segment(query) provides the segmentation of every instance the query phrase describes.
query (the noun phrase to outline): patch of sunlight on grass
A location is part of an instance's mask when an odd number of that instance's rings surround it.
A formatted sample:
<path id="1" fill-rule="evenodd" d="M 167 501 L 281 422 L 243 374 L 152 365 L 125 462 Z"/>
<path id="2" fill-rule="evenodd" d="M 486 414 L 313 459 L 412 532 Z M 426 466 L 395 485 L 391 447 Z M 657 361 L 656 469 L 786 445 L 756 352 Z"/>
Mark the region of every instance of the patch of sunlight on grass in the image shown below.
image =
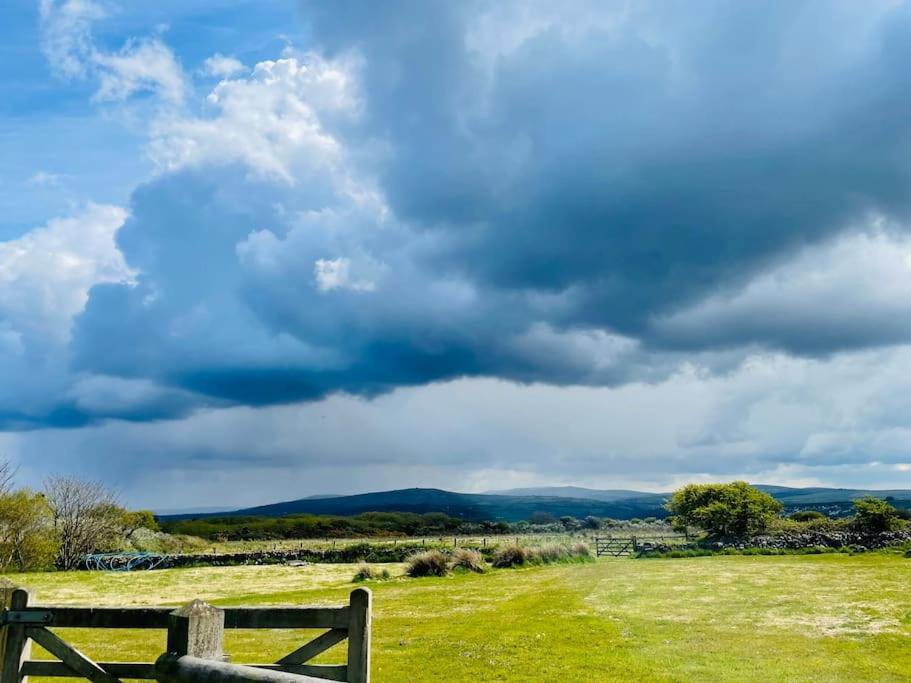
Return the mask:
<path id="1" fill-rule="evenodd" d="M 768 681 L 903 681 L 911 670 L 911 594 L 911 561 L 897 556 L 873 554 L 853 556 L 713 557 L 663 560 L 605 560 L 583 565 L 564 565 L 437 578 L 366 583 L 374 592 L 373 675 L 380 682 L 439 680 L 525 681 L 532 680 L 740 681 L 752 678 Z M 171 570 L 131 574 L 32 574 L 23 581 L 37 590 L 40 602 L 119 604 L 177 604 L 198 596 L 219 604 L 344 604 L 351 589 L 355 565 L 313 565 L 299 568 L 272 566 Z M 71 631 L 63 635 L 92 655 L 107 659 L 152 659 L 163 649 L 163 633 Z M 300 645 L 310 634 L 288 631 L 240 631 L 227 634 L 226 645 L 234 661 L 270 662 Z M 344 645 L 327 652 L 322 661 L 343 661 Z M 393 565 L 392 573 L 400 576 L 402 565 Z"/>

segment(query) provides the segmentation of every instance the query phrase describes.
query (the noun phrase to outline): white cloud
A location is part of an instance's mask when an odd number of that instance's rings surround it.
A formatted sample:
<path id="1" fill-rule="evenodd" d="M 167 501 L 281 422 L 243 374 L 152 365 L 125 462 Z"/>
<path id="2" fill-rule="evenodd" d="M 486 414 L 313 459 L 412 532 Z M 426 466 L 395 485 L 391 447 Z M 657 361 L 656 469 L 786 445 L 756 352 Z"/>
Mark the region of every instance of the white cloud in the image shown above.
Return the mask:
<path id="1" fill-rule="evenodd" d="M 149 39 L 140 41 L 128 41 L 118 53 L 108 53 L 98 52 L 94 54 L 93 60 L 98 69 L 99 86 L 95 96 L 97 100 L 120 101 L 125 100 L 135 93 L 143 91 L 152 91 L 157 93 L 165 100 L 174 104 L 180 104 L 183 100 L 186 87 L 183 73 L 172 51 L 157 39 Z"/>
<path id="2" fill-rule="evenodd" d="M 42 31 L 42 49 L 52 69 L 58 74 L 65 77 L 85 77 L 91 66 L 91 58 L 95 49 L 91 34 L 92 23 L 104 17 L 105 13 L 101 5 L 91 0 L 41 0 L 39 5 Z"/>
<path id="3" fill-rule="evenodd" d="M 38 187 L 58 187 L 63 179 L 63 175 L 41 170 L 39 170 L 30 177 L 27 182 L 30 185 Z"/>
<path id="4" fill-rule="evenodd" d="M 324 60 L 314 55 L 303 61 L 293 58 L 262 62 L 256 65 L 249 77 L 221 81 L 207 98 L 215 114 L 210 117 L 165 116 L 153 125 L 149 154 L 161 169 L 169 171 L 207 163 L 216 164 L 244 163 L 257 173 L 291 183 L 295 181 L 295 171 L 303 166 L 310 173 L 327 170 L 340 159 L 341 144 L 325 129 L 321 116 L 354 115 L 359 107 L 350 63 Z"/>
<path id="5" fill-rule="evenodd" d="M 89 204 L 82 212 L 70 217 L 53 219 L 45 226 L 34 230 L 16 239 L 0 243 L 0 318 L 13 330 L 30 337 L 46 337 L 62 342 L 68 338 L 72 317 L 84 308 L 88 291 L 93 285 L 104 282 L 119 282 L 131 279 L 131 273 L 115 243 L 115 234 L 126 218 L 126 210 L 117 206 Z"/>
<path id="6" fill-rule="evenodd" d="M 217 53 L 204 61 L 202 71 L 205 74 L 213 77 L 222 78 L 229 77 L 246 70 L 246 66 L 239 60 L 235 58 Z"/>
<path id="7" fill-rule="evenodd" d="M 102 6 L 90 0 L 41 0 L 40 8 L 42 35 L 42 49 L 53 71 L 61 76 L 69 78 L 95 78 L 99 84 L 95 99 L 102 101 L 122 101 L 139 92 L 154 92 L 171 104 L 181 104 L 187 86 L 180 66 L 172 51 L 156 38 L 128 40 L 118 52 L 110 52 L 98 47 L 92 36 L 92 25 L 107 16 Z"/>

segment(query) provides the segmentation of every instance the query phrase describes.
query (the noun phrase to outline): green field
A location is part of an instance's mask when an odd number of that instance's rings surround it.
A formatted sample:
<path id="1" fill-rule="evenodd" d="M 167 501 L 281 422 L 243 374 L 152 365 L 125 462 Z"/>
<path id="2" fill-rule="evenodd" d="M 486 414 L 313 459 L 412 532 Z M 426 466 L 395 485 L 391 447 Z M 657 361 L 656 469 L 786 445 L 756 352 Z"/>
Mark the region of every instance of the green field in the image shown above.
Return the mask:
<path id="1" fill-rule="evenodd" d="M 400 579 L 371 585 L 375 600 L 373 667 L 375 681 L 604 681 L 609 680 L 710 681 L 905 681 L 911 675 L 911 561 L 897 555 L 869 554 L 853 556 L 712 557 L 668 560 L 600 560 L 595 563 L 492 572 L 439 579 Z M 27 575 L 20 581 L 37 592 L 38 602 L 80 604 L 177 604 L 198 596 L 221 605 L 334 604 L 347 601 L 352 565 L 311 565 L 297 568 L 278 566 L 186 569 L 127 574 L 57 573 Z M 164 648 L 163 632 L 68 631 L 66 637 L 99 659 L 152 660 Z M 273 631 L 229 633 L 226 643 L 234 661 L 273 661 L 301 644 L 304 633 Z M 341 661 L 338 649 L 322 661 Z M 400 575 L 402 566 L 388 565 Z"/>

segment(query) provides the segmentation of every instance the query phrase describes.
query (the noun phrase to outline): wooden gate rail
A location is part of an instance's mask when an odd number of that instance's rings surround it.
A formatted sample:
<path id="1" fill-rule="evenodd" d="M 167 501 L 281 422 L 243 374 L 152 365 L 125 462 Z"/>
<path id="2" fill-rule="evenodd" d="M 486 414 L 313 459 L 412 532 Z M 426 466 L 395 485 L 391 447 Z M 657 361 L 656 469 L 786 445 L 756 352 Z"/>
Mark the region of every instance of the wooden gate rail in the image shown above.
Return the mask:
<path id="1" fill-rule="evenodd" d="M 223 629 L 328 629 L 272 665 L 254 664 L 238 668 L 314 677 L 308 680 L 348 681 L 352 683 L 369 683 L 371 596 L 369 589 L 359 588 L 351 592 L 349 604 L 337 607 L 216 608 L 197 600 L 178 610 L 168 607 L 86 607 L 29 605 L 30 596 L 26 590 L 0 586 L 0 597 L 4 608 L 0 617 L 0 683 L 24 683 L 28 676 L 53 677 L 80 677 L 96 683 L 120 683 L 121 679 L 160 680 L 165 666 L 175 658 L 186 656 L 222 661 Z M 48 628 L 168 629 L 168 653 L 176 657 L 160 658 L 161 666 L 144 662 L 94 662 Z M 308 664 L 311 659 L 347 639 L 347 663 L 343 665 Z M 54 655 L 58 660 L 32 660 L 30 650 L 32 640 Z M 286 677 L 249 678 L 253 680 L 290 680 Z"/>

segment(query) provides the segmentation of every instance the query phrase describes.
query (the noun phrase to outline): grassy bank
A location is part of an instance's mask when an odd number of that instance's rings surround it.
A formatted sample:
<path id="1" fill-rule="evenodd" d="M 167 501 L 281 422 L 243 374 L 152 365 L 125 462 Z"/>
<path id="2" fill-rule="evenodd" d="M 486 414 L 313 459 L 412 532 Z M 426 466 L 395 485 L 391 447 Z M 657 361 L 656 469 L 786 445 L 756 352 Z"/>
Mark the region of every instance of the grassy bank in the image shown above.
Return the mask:
<path id="1" fill-rule="evenodd" d="M 496 571 L 487 574 L 369 583 L 375 594 L 374 671 L 376 681 L 463 680 L 743 680 L 747 678 L 788 681 L 906 680 L 911 667 L 911 597 L 906 590 L 911 580 L 911 561 L 895 555 L 872 554 L 852 556 L 715 557 L 653 561 L 603 560 L 590 564 Z M 240 567 L 195 569 L 112 575 L 85 573 L 29 575 L 22 580 L 37 591 L 41 602 L 125 604 L 179 603 L 197 596 L 221 604 L 328 604 L 344 602 L 351 587 L 351 566 L 316 565 L 304 567 Z M 89 653 L 105 659 L 153 658 L 163 648 L 163 634 L 93 631 L 66 634 Z M 237 632 L 229 634 L 228 647 L 235 661 L 272 661 L 300 644 L 302 635 L 289 632 Z M 402 574 L 402 565 L 390 565 L 393 576 Z"/>

